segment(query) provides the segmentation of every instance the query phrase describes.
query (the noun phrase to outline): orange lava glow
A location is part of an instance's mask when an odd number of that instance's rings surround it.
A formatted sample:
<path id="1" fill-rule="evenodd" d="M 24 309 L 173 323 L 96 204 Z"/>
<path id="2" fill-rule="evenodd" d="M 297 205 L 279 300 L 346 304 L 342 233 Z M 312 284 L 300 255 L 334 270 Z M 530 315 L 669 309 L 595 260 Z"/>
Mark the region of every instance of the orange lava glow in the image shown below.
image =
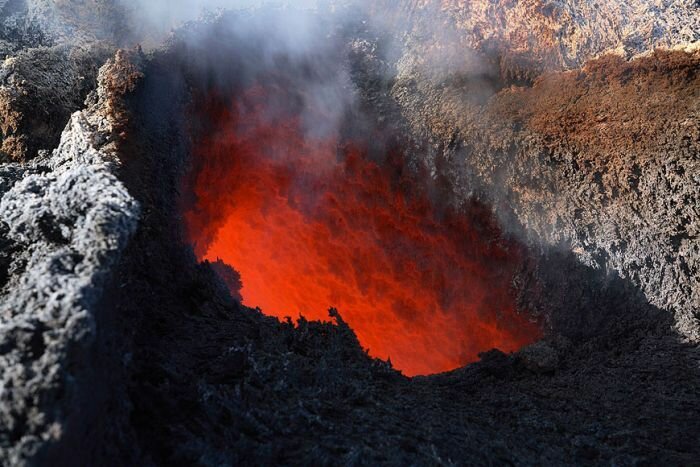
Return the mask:
<path id="1" fill-rule="evenodd" d="M 427 374 L 451 370 L 477 359 L 477 353 L 495 348 L 511 352 L 539 337 L 538 327 L 516 312 L 510 284 L 522 250 L 502 240 L 488 210 L 475 204 L 459 215 L 434 212 L 429 199 L 418 189 L 409 195 L 405 188 L 412 183 L 387 167 L 368 160 L 361 142 L 341 143 L 337 136 L 304 136 L 302 120 L 295 112 L 269 109 L 277 89 L 256 86 L 234 100 L 203 99 L 193 118 L 209 122 L 195 139 L 191 183 L 196 200 L 184 211 L 188 233 L 199 259 L 222 260 L 239 271 L 243 285 L 241 293 L 245 304 L 281 318 L 302 314 L 308 319 L 328 319 L 328 307 L 336 307 L 356 333 L 362 345 L 375 357 L 388 359 L 407 375 Z"/>

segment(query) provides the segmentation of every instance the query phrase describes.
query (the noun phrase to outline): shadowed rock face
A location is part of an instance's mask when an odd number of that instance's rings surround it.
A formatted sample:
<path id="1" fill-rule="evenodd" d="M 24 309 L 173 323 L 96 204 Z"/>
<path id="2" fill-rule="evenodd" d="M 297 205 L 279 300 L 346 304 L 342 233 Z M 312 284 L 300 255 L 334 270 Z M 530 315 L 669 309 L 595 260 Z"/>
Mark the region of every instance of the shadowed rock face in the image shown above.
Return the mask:
<path id="1" fill-rule="evenodd" d="M 589 62 L 590 57 L 619 43 L 596 33 L 574 43 L 564 30 L 580 30 L 583 13 L 560 2 L 556 8 L 533 2 L 492 3 L 498 17 L 513 18 L 501 30 L 480 31 L 489 41 L 475 40 L 480 1 L 443 8 L 469 34 L 427 37 L 435 17 L 422 2 L 411 2 L 391 16 L 412 27 L 396 49 L 361 20 L 344 30 L 353 85 L 376 122 L 388 122 L 403 135 L 413 161 L 444 187 L 446 201 L 459 205 L 476 197 L 493 208 L 504 228 L 533 247 L 514 282 L 522 307 L 547 322 L 547 338 L 513 355 L 487 351 L 478 363 L 447 374 L 407 379 L 384 362 L 368 358 L 339 312 L 330 312 L 335 323 L 282 323 L 239 305 L 223 282 L 237 283 L 235 272 L 217 276 L 217 265 L 198 264 L 183 238 L 178 211 L 182 177 L 191 155 L 186 108 L 205 78 L 226 76 L 227 63 L 193 57 L 181 37 L 147 59 L 140 52 L 120 53 L 102 69 L 87 109 L 72 115 L 57 149 L 30 163 L 0 165 L 0 463 L 15 464 L 321 464 L 560 464 L 564 463 L 691 464 L 700 456 L 693 434 L 700 432 L 698 349 L 698 144 L 698 52 L 693 49 L 658 52 L 629 61 L 611 55 Z M 675 2 L 662 7 L 679 35 L 648 35 L 642 43 L 676 45 L 695 24 L 683 15 L 693 5 Z M 498 53 L 527 29 L 549 46 L 517 49 L 517 61 Z M 617 31 L 660 17 L 652 10 L 632 15 L 642 7 L 627 1 Z M 612 12 L 610 2 L 603 5 L 586 31 L 598 31 Z M 459 55 L 465 44 L 476 49 L 459 62 L 442 59 Z M 35 89 L 52 99 L 58 87 L 40 84 Z M 219 56 L 237 56 L 236 43 L 226 43 Z M 542 18 L 551 18 L 551 35 L 542 32 Z M 446 55 L 428 53 L 433 46 L 452 52 Z M 435 56 L 443 68 L 427 66 Z"/>
<path id="2" fill-rule="evenodd" d="M 442 151 L 431 164 L 443 166 L 459 195 L 467 198 L 475 192 L 497 204 L 506 223 L 521 227 L 534 244 L 571 250 L 583 263 L 597 269 L 614 271 L 638 285 L 652 303 L 675 314 L 677 327 L 683 335 L 697 343 L 700 294 L 699 238 L 700 210 L 699 164 L 700 56 L 697 51 L 660 52 L 629 62 L 613 55 L 589 62 L 581 70 L 543 75 L 531 87 L 506 89 L 493 96 L 485 105 L 475 105 L 460 86 L 437 83 L 415 69 L 404 68 L 392 92 L 415 129 L 433 139 Z"/>
<path id="3" fill-rule="evenodd" d="M 51 150 L 58 145 L 61 133 L 72 113 L 81 109 L 89 92 L 95 89 L 98 68 L 114 53 L 116 46 L 123 44 L 129 32 L 124 22 L 124 14 L 120 5 L 109 0 L 91 0 L 86 2 L 32 0 L 1 0 L 0 5 L 0 60 L 4 60 L 0 65 L 0 161 L 22 162 L 35 158 L 40 150 Z"/>
<path id="4" fill-rule="evenodd" d="M 21 52 L 16 56 L 5 60 L 0 67 L 0 158 L 17 162 L 26 161 L 36 157 L 39 150 L 49 150 L 57 145 L 63 128 L 72 113 L 82 107 L 88 94 L 96 85 L 97 71 L 107 58 L 113 54 L 113 48 L 106 45 L 70 48 L 66 46 L 30 49 Z"/>

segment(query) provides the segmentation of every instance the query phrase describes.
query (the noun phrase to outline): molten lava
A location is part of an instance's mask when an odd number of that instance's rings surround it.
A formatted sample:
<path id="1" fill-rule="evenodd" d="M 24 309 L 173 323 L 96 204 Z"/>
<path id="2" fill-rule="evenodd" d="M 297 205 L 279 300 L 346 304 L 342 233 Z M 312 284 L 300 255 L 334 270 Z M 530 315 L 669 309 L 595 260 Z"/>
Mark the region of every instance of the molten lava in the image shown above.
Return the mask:
<path id="1" fill-rule="evenodd" d="M 283 102 L 287 96 L 275 87 L 256 86 L 229 102 L 212 97 L 201 101 L 193 120 L 206 123 L 196 133 L 191 182 L 196 200 L 184 212 L 188 231 L 199 259 L 222 260 L 241 273 L 243 303 L 281 318 L 301 314 L 310 319 L 326 319 L 329 306 L 337 307 L 373 357 L 390 358 L 395 367 L 410 375 L 434 373 L 453 369 L 476 359 L 477 353 L 497 347 L 505 351 L 515 350 L 539 337 L 538 328 L 516 312 L 510 284 L 522 250 L 503 240 L 488 210 L 475 204 L 462 213 L 437 213 L 419 185 L 398 173 L 389 162 L 379 164 L 368 159 L 363 141 L 341 142 L 337 135 L 309 137 L 298 109 L 271 106 L 270 102 Z M 414 183 L 410 195 L 405 188 Z"/>

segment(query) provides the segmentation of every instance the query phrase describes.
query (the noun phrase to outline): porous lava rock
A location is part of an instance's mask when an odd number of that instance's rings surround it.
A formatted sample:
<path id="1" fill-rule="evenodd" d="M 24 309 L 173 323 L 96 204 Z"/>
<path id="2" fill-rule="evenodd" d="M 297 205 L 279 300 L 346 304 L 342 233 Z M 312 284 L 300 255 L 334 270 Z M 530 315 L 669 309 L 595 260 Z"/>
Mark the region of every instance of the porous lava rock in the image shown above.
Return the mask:
<path id="1" fill-rule="evenodd" d="M 399 40 L 415 51 L 411 59 L 421 61 L 431 60 L 437 55 L 453 55 L 448 66 L 461 66 L 464 62 L 464 52 L 478 55 L 487 60 L 506 82 L 529 82 L 544 72 L 579 68 L 589 60 L 613 52 L 627 58 L 659 48 L 671 48 L 700 41 L 700 17 L 696 0 L 664 0 L 652 2 L 640 0 L 582 2 L 574 0 L 553 1 L 531 0 L 522 1 L 504 0 L 415 0 L 411 1 L 383 0 L 373 4 L 374 13 L 389 21 L 393 29 L 406 32 Z"/>
<path id="2" fill-rule="evenodd" d="M 49 462 L 47 447 L 58 440 L 80 435 L 81 419 L 93 410 L 89 402 L 93 372 L 97 372 L 91 354 L 101 318 L 95 312 L 106 282 L 137 225 L 139 206 L 115 175 L 118 165 L 111 139 L 109 116 L 101 113 L 99 103 L 91 108 L 74 114 L 62 135 L 60 144 L 53 152 L 24 165 L 12 164 L 2 166 L 3 181 L 0 204 L 0 224 L 4 233 L 3 266 L 4 272 L 0 292 L 0 388 L 0 464 L 20 465 L 29 460 Z"/>
<path id="3" fill-rule="evenodd" d="M 489 48 L 475 41 L 465 61 L 449 63 L 447 76 L 424 64 L 432 55 L 424 48 L 428 17 L 419 10 L 429 2 L 410 2 L 386 17 L 414 21 L 401 38 L 376 33 L 374 22 L 362 16 L 340 32 L 349 45 L 348 68 L 364 107 L 374 110 L 374 121 L 404 132 L 410 161 L 445 186 L 446 201 L 458 205 L 476 197 L 492 206 L 504 228 L 531 247 L 514 282 L 522 307 L 547 324 L 545 339 L 512 355 L 495 350 L 482 354 L 478 363 L 444 374 L 409 379 L 364 351 L 339 310 L 330 309 L 329 322 L 281 321 L 242 306 L 231 294 L 216 264 L 198 263 L 182 232 L 180 188 L 192 153 L 187 110 L 204 78 L 231 76 L 227 62 L 202 60 L 178 38 L 148 57 L 137 51 L 121 52 L 103 68 L 86 110 L 73 114 L 57 148 L 30 162 L 0 165 L 0 462 L 13 465 L 62 464 L 136 465 L 345 464 L 355 465 L 552 464 L 694 464 L 699 456 L 697 310 L 698 103 L 697 49 L 667 50 L 630 60 L 617 56 L 591 57 L 619 43 L 592 34 L 588 49 L 562 32 L 544 37 L 565 51 L 550 60 L 551 47 L 518 50 L 516 71 L 489 60 Z M 691 2 L 657 2 L 661 9 L 614 19 L 630 26 L 667 21 L 671 37 L 649 32 L 650 42 L 630 41 L 635 53 L 656 45 L 675 46 L 695 33 Z M 556 18 L 559 30 L 575 30 L 584 16 L 562 16 L 562 9 L 590 8 L 577 3 L 495 2 L 495 12 L 516 22 L 503 27 L 515 37 L 532 27 L 532 18 Z M 451 2 L 451 16 L 465 11 L 465 21 L 476 21 L 485 2 Z M 633 12 L 642 2 L 627 2 L 620 11 L 601 1 L 601 30 L 612 12 Z M 235 57 L 236 43 L 219 41 L 219 56 Z M 446 49 L 461 50 L 462 42 L 441 42 L 460 35 L 438 38 Z M 572 43 L 582 46 L 580 62 L 571 59 Z M 475 72 L 464 65 L 486 64 Z"/>
<path id="4" fill-rule="evenodd" d="M 99 44 L 93 46 L 72 48 L 61 46 L 28 49 L 4 61 L 0 67 L 0 156 L 4 159 L 19 162 L 31 159 L 37 155 L 39 150 L 49 150 L 57 145 L 62 131 L 71 114 L 81 108 L 89 92 L 95 88 L 98 69 L 113 53 L 113 48 Z"/>
<path id="5" fill-rule="evenodd" d="M 613 271 L 640 287 L 652 304 L 676 314 L 676 328 L 688 339 L 699 342 L 700 269 L 698 265 L 700 213 L 699 165 L 700 55 L 694 46 L 687 50 L 663 51 L 628 61 L 615 55 L 593 60 L 580 70 L 545 74 L 530 87 L 508 87 L 482 103 L 473 103 L 463 87 L 436 82 L 416 68 L 402 68 L 392 92 L 415 131 L 433 140 L 436 148 L 433 159 L 422 159 L 435 171 L 447 173 L 460 197 L 481 196 L 496 204 L 505 226 L 514 226 L 530 241 L 545 248 L 561 248 L 573 252 L 582 263 L 603 271 Z"/>
<path id="6" fill-rule="evenodd" d="M 61 133 L 72 113 L 81 109 L 88 94 L 97 87 L 96 80 L 98 70 L 115 51 L 115 47 L 126 44 L 130 31 L 125 22 L 127 13 L 120 3 L 109 0 L 92 0 L 84 2 L 36 0 L 1 0 L 0 5 L 0 97 L 0 160 L 20 162 L 29 160 L 37 156 L 39 150 L 51 150 L 58 145 Z"/>

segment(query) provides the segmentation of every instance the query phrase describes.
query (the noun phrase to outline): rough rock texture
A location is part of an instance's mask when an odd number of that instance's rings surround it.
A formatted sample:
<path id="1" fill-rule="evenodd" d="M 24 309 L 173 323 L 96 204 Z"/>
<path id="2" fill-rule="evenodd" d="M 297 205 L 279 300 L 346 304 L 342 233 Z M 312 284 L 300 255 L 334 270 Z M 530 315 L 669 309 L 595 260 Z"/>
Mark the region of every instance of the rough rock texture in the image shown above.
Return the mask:
<path id="1" fill-rule="evenodd" d="M 459 197 L 480 196 L 494 203 L 505 224 L 522 232 L 532 244 L 573 251 L 583 263 L 604 270 L 612 270 L 640 286 L 652 303 L 676 314 L 676 327 L 685 337 L 697 342 L 700 338 L 699 200 L 700 56 L 698 52 L 700 5 L 694 1 L 628 2 L 414 2 L 403 6 L 409 19 L 401 54 L 395 62 L 397 79 L 391 91 L 414 132 L 432 140 L 436 150 L 428 157 L 417 155 L 435 174 L 451 180 Z M 501 89 L 513 82 L 533 85 Z M 566 74 L 556 71 L 582 67 Z M 657 46 L 673 49 L 652 52 Z"/>
<path id="2" fill-rule="evenodd" d="M 5 59 L 7 56 L 12 55 L 23 49 L 51 45 L 52 41 L 44 32 L 38 20 L 30 16 L 28 10 L 26 3 L 22 0 L 0 0 L 0 59 Z"/>
<path id="3" fill-rule="evenodd" d="M 653 304 L 676 314 L 676 328 L 686 337 L 696 342 L 700 339 L 700 267 L 698 263 L 700 216 L 700 166 L 697 158 L 700 151 L 700 55 L 695 48 L 687 51 L 663 52 L 629 61 L 612 55 L 590 62 L 579 71 L 544 75 L 531 87 L 505 89 L 482 105 L 469 98 L 468 85 L 438 83 L 413 68 L 402 68 L 392 92 L 415 130 L 433 139 L 437 149 L 428 164 L 437 172 L 447 173 L 460 197 L 478 195 L 495 204 L 506 225 L 522 228 L 529 242 L 542 248 L 558 247 L 573 251 L 583 263 L 602 270 L 614 271 L 639 286 Z"/>
<path id="4" fill-rule="evenodd" d="M 121 46 L 130 32 L 126 20 L 127 16 L 121 4 L 112 0 L 84 0 L 80 1 L 64 0 L 0 0 L 0 60 L 7 55 L 13 55 L 22 49 L 56 45 L 83 44 L 102 41 Z"/>
<path id="5" fill-rule="evenodd" d="M 404 42 L 416 52 L 413 58 L 420 61 L 434 59 L 436 50 L 443 54 L 459 55 L 469 50 L 494 63 L 504 79 L 514 81 L 531 79 L 546 71 L 555 71 L 580 67 L 587 61 L 612 50 L 628 57 L 660 47 L 671 48 L 700 40 L 700 4 L 695 0 L 603 0 L 592 2 L 573 0 L 556 1 L 534 0 L 517 1 L 509 0 L 415 0 L 408 2 L 385 0 L 375 3 L 376 12 L 396 26 L 406 29 Z M 459 65 L 462 61 L 452 59 L 450 66 Z"/>
<path id="6" fill-rule="evenodd" d="M 214 82 L 222 88 L 245 74 L 245 59 L 257 55 L 211 29 L 217 53 L 210 56 L 176 42 L 146 60 L 138 51 L 122 52 L 104 67 L 88 110 L 74 114 L 58 149 L 31 163 L 0 165 L 0 464 L 143 465 L 340 464 L 359 465 L 550 464 L 693 465 L 699 457 L 700 354 L 696 340 L 697 324 L 698 56 L 695 50 L 656 53 L 631 62 L 608 56 L 571 72 L 539 75 L 544 62 L 567 68 L 533 45 L 533 60 L 519 56 L 516 68 L 490 63 L 483 50 L 462 53 L 466 59 L 442 68 L 424 67 L 431 55 L 418 31 L 430 30 L 417 13 L 405 47 L 391 48 L 364 21 L 343 29 L 351 53 L 347 65 L 370 123 L 405 131 L 406 151 L 446 186 L 455 204 L 476 196 L 492 204 L 503 225 L 533 248 L 514 281 L 522 306 L 547 322 L 547 338 L 512 355 L 490 350 L 478 363 L 447 374 L 409 379 L 367 355 L 339 313 L 331 310 L 332 323 L 280 322 L 236 303 L 224 283 L 238 284 L 235 273 L 216 274 L 221 265 L 198 264 L 181 232 L 182 181 L 191 152 L 187 109 L 192 97 Z M 667 3 L 672 14 L 651 16 L 685 32 L 695 23 L 684 15 L 692 3 Z M 499 2 L 498 12 L 528 7 L 513 19 L 527 19 L 534 2 Z M 513 37 L 534 25 L 509 24 Z M 590 47 L 581 60 L 609 46 Z M 482 2 L 463 3 L 461 8 L 478 8 Z M 508 87 L 521 80 L 534 86 Z M 630 24 L 646 24 L 639 14 Z M 671 33 L 669 46 L 681 40 Z"/>
<path id="7" fill-rule="evenodd" d="M 0 66 L 0 161 L 25 161 L 36 157 L 39 150 L 50 150 L 57 146 L 62 131 L 72 113 L 81 109 L 88 93 L 96 88 L 97 70 L 114 52 L 116 46 L 124 44 L 131 33 L 125 21 L 126 15 L 121 4 L 112 0 L 67 1 L 31 0 L 0 0 L 0 60 L 4 60 Z"/>
<path id="8" fill-rule="evenodd" d="M 697 347 L 680 343 L 667 314 L 648 304 L 630 282 L 581 264 L 570 254 L 554 250 L 536 261 L 538 282 L 557 297 L 555 329 L 588 328 L 591 334 L 554 337 L 512 356 L 494 350 L 483 355 L 480 363 L 445 375 L 408 379 L 390 369 L 385 362 L 370 359 L 360 348 L 354 335 L 334 311 L 335 325 L 300 321 L 297 326 L 268 318 L 233 301 L 208 264 L 197 265 L 191 251 L 183 247 L 178 215 L 180 179 L 187 160 L 189 139 L 182 128 L 188 98 L 181 78 L 194 68 L 185 50 L 175 48 L 146 64 L 144 83 L 129 101 L 135 106 L 126 153 L 131 157 L 122 174 L 131 191 L 144 204 L 144 219 L 120 266 L 104 301 L 124 318 L 117 325 L 126 357 L 119 364 L 124 376 L 111 390 L 128 400 L 129 418 L 119 417 L 119 404 L 111 404 L 105 418 L 120 420 L 119 437 L 102 440 L 116 451 L 112 457 L 96 457 L 103 464 L 135 463 L 219 465 L 266 464 L 437 465 L 511 463 L 523 465 L 581 463 L 631 465 L 647 463 L 692 463 L 700 453 L 690 434 L 699 432 L 700 424 L 692 408 L 698 403 Z M 357 85 L 379 85 L 371 69 L 354 72 Z M 384 118 L 393 117 L 389 96 L 384 94 Z M 575 286 L 561 290 L 560 275 L 566 275 Z"/>
<path id="9" fill-rule="evenodd" d="M 89 92 L 95 88 L 98 69 L 113 52 L 111 47 L 99 44 L 94 46 L 69 48 L 65 46 L 29 49 L 5 60 L 0 67 L 0 157 L 16 161 L 24 161 L 35 157 L 40 149 L 49 150 L 58 144 L 62 129 L 73 112 L 81 108 Z"/>
<path id="10" fill-rule="evenodd" d="M 2 240 L 13 245 L 9 255 L 5 249 L 3 262 L 11 273 L 2 283 L 0 312 L 0 463 L 13 465 L 44 458 L 52 443 L 67 436 L 81 424 L 80 417 L 89 411 L 85 393 L 90 387 L 88 376 L 92 370 L 91 354 L 96 334 L 96 309 L 103 287 L 137 223 L 139 206 L 115 176 L 115 159 L 109 133 L 100 132 L 98 128 L 109 128 L 108 118 L 96 108 L 73 114 L 57 149 L 29 165 L 2 166 L 3 181 L 0 204 L 0 224 L 7 237 Z"/>

